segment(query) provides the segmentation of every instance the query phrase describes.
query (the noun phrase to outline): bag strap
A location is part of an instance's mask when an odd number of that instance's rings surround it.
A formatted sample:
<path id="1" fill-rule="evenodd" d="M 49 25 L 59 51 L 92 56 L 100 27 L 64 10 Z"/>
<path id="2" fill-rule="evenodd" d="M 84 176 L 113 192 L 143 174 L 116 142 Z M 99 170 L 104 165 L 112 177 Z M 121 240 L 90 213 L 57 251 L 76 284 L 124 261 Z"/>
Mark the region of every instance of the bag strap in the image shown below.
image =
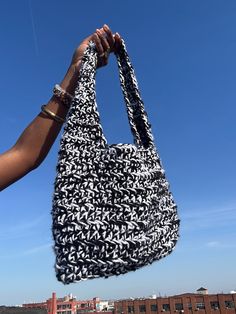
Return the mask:
<path id="1" fill-rule="evenodd" d="M 75 136 L 81 141 L 90 145 L 95 144 L 104 149 L 107 145 L 107 141 L 103 133 L 97 106 L 96 102 L 95 81 L 97 58 L 97 51 L 94 43 L 90 42 L 83 56 L 81 65 L 80 74 L 75 91 L 75 96 L 72 102 L 70 112 L 65 129 L 68 132 L 74 132 L 70 129 L 77 129 L 81 130 L 81 136 Z M 155 145 L 151 131 L 151 125 L 148 123 L 147 114 L 144 109 L 144 105 L 140 95 L 135 74 L 127 53 L 124 41 L 122 39 L 122 45 L 120 51 L 116 55 L 118 61 L 120 81 L 124 97 L 131 129 L 134 139 L 136 145 L 146 148 Z"/>
<path id="2" fill-rule="evenodd" d="M 151 130 L 151 126 L 148 120 L 147 114 L 144 108 L 144 104 L 141 97 L 137 81 L 134 70 L 129 58 L 126 48 L 124 40 L 122 40 L 122 45 L 120 50 L 116 55 L 119 68 L 119 73 L 121 85 L 124 97 L 131 130 L 133 134 L 135 142 L 138 146 L 142 146 L 146 148 L 154 145 L 154 139 Z"/>
<path id="3" fill-rule="evenodd" d="M 81 63 L 80 72 L 75 91 L 75 95 L 72 101 L 62 141 L 74 141 L 75 145 L 81 148 L 94 145 L 104 148 L 107 146 L 107 141 L 103 133 L 102 127 L 100 122 L 100 118 L 96 102 L 95 79 L 97 60 L 97 54 L 94 43 L 91 41 L 85 51 Z"/>

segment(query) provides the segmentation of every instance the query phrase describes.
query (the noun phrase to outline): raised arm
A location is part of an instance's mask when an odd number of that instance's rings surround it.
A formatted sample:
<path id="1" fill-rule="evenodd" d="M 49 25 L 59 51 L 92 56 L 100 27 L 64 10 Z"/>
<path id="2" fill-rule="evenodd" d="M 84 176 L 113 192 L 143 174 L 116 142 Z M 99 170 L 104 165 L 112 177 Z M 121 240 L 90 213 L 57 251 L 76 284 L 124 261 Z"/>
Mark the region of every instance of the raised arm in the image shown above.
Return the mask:
<path id="1" fill-rule="evenodd" d="M 2 190 L 22 177 L 32 170 L 39 166 L 47 155 L 57 136 L 61 129 L 64 120 L 67 114 L 68 108 L 63 103 L 59 97 L 53 96 L 45 106 L 45 111 L 40 113 L 26 128 L 20 136 L 14 146 L 4 153 L 0 155 L 0 190 Z M 83 54 L 90 40 L 93 40 L 96 45 L 98 53 L 98 67 L 107 65 L 109 52 L 118 49 L 121 42 L 121 37 L 117 34 L 113 35 L 108 26 L 104 25 L 102 29 L 97 29 L 96 32 L 84 40 L 75 51 L 70 65 L 66 74 L 60 85 L 61 88 L 68 93 L 73 96 L 77 79 L 78 79 L 80 65 Z M 50 112 L 56 115 L 55 119 Z"/>

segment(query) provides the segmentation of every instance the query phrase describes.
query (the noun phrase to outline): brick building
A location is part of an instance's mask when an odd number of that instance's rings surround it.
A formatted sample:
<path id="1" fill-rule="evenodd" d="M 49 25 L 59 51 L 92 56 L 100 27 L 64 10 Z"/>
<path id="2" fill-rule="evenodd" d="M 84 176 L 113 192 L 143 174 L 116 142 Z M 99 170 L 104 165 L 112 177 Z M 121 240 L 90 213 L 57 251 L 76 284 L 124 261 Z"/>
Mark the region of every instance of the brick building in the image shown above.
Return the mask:
<path id="1" fill-rule="evenodd" d="M 162 312 L 166 312 L 166 314 L 174 314 L 178 313 L 191 314 L 236 314 L 236 294 L 208 294 L 207 289 L 203 290 L 202 289 L 196 293 L 187 293 L 179 295 L 168 297 L 157 297 L 157 298 L 126 300 L 115 301 L 114 306 L 114 314 L 161 314 Z"/>
<path id="2" fill-rule="evenodd" d="M 0 314 L 47 314 L 47 313 L 46 309 L 41 309 L 35 308 L 33 309 L 20 307 L 8 306 L 0 306 Z"/>
<path id="3" fill-rule="evenodd" d="M 44 302 L 23 304 L 22 306 L 25 308 L 32 308 L 30 309 L 37 308 L 45 309 L 47 310 L 47 314 L 81 314 L 89 312 L 93 312 L 93 314 L 96 314 L 99 310 L 101 306 L 101 302 L 99 298 L 96 297 L 90 300 L 76 300 L 76 298 L 71 295 L 67 296 L 63 298 L 57 298 L 55 293 L 56 292 L 52 293 L 52 298 L 50 298 Z M 104 314 L 113 314 L 113 312 L 111 311 L 103 311 Z"/>

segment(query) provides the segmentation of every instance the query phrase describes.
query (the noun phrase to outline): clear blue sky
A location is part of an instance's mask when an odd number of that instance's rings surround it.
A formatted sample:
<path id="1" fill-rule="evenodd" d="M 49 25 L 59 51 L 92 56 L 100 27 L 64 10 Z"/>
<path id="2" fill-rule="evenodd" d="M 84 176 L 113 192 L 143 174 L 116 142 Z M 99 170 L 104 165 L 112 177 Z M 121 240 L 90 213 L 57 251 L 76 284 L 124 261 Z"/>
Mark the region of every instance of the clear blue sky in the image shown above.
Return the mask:
<path id="1" fill-rule="evenodd" d="M 50 98 L 53 86 L 61 80 L 67 68 L 74 49 L 81 40 L 106 23 L 115 31 L 119 32 L 126 40 L 129 53 L 134 65 L 157 145 L 178 206 L 181 220 L 181 236 L 175 251 L 165 259 L 139 271 L 115 278 L 94 280 L 65 286 L 57 282 L 54 272 L 54 255 L 52 250 L 51 221 L 50 211 L 58 148 L 58 140 L 41 167 L 1 193 L 0 198 L 0 258 L 1 262 L 0 277 L 0 304 L 16 304 L 47 299 L 54 290 L 60 297 L 71 292 L 79 298 L 89 298 L 96 296 L 103 298 L 117 298 L 133 296 L 145 296 L 155 293 L 168 295 L 194 291 L 201 286 L 208 287 L 212 293 L 236 289 L 236 164 L 236 10 L 236 0 L 180 0 L 112 1 L 0 0 L 0 42 L 1 95 L 0 152 L 4 151 L 11 147 L 24 128 L 39 111 L 42 104 Z M 116 64 L 113 55 L 108 67 L 99 70 L 97 77 L 97 95 L 104 131 L 110 143 L 132 142 L 119 84 Z"/>

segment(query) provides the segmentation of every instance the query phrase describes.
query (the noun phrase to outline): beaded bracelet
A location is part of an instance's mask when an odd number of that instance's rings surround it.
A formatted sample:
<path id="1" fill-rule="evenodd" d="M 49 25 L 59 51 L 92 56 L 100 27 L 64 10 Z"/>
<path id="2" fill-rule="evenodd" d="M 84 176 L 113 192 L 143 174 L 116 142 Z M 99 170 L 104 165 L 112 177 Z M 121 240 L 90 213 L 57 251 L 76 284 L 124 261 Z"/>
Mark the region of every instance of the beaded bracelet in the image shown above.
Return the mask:
<path id="1" fill-rule="evenodd" d="M 67 107 L 69 107 L 72 100 L 73 100 L 73 96 L 61 88 L 60 85 L 56 84 L 54 87 L 53 92 L 54 96 L 55 96 L 59 99 L 60 99 L 63 104 Z"/>
<path id="2" fill-rule="evenodd" d="M 57 115 L 53 112 L 47 108 L 46 109 L 46 105 L 42 105 L 41 108 L 42 113 L 46 114 L 48 116 L 57 122 L 62 123 L 66 122 L 64 121 L 66 120 L 62 118 Z"/>

